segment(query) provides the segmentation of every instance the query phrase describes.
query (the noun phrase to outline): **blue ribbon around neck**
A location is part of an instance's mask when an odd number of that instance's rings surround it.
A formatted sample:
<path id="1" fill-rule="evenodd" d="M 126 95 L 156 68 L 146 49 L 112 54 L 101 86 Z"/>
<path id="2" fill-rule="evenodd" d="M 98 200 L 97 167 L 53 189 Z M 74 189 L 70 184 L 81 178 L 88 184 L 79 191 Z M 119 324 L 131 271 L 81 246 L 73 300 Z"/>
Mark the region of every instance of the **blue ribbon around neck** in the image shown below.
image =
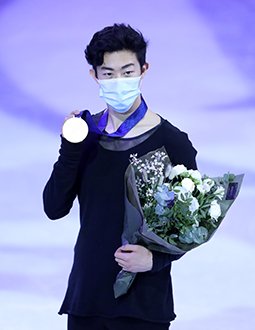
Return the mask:
<path id="1" fill-rule="evenodd" d="M 108 110 L 103 113 L 100 118 L 98 124 L 95 123 L 93 118 L 89 111 L 87 110 L 83 111 L 79 116 L 86 120 L 87 123 L 89 127 L 89 130 L 97 134 L 112 137 L 122 137 L 126 135 L 145 115 L 147 111 L 148 108 L 143 98 L 141 96 L 141 102 L 138 108 L 123 122 L 115 132 L 111 133 L 104 132 L 107 125 L 108 119 Z"/>

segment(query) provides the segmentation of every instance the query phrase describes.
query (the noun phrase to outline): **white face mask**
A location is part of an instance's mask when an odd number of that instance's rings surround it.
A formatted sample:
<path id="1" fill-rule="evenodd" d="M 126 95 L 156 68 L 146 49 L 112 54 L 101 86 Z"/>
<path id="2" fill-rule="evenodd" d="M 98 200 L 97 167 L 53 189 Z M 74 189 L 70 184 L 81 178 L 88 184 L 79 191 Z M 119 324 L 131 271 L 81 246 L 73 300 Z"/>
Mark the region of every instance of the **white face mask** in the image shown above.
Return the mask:
<path id="1" fill-rule="evenodd" d="M 105 102 L 113 108 L 116 112 L 123 113 L 127 112 L 132 106 L 135 100 L 141 93 L 139 86 L 140 84 L 141 76 L 137 77 L 123 78 L 118 78 L 98 80 L 100 87 L 99 95 Z"/>

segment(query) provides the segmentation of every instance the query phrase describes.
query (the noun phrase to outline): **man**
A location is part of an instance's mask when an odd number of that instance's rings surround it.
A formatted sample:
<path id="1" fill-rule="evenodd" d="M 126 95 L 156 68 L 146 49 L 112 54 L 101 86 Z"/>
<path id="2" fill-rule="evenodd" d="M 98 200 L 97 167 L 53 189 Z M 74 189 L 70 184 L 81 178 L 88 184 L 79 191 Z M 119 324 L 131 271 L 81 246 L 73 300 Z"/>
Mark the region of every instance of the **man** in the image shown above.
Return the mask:
<path id="1" fill-rule="evenodd" d="M 50 219 L 58 219 L 68 214 L 76 197 L 78 197 L 80 208 L 80 221 L 81 225 L 75 248 L 74 261 L 65 298 L 59 313 L 68 313 L 68 330 L 96 329 L 123 330 L 127 329 L 138 330 L 167 330 L 174 317 L 173 302 L 170 269 L 175 256 L 152 251 L 140 245 L 122 245 L 121 238 L 124 214 L 124 174 L 129 163 L 130 153 L 140 156 L 164 146 L 173 165 L 183 164 L 188 168 L 196 169 L 196 152 L 186 134 L 149 109 L 141 96 L 140 85 L 148 69 L 146 58 L 147 43 L 141 33 L 124 24 L 115 24 L 95 33 L 85 51 L 86 58 L 91 67 L 90 74 L 100 87 L 100 94 L 107 106 L 106 110 L 93 116 L 93 124 L 87 137 L 83 142 L 71 143 L 62 135 L 60 154 L 43 194 L 45 212 Z M 132 286 L 126 294 L 118 298 L 114 298 L 113 287 L 116 277 L 121 269 L 138 273 Z M 98 129 L 93 129 L 93 125 Z"/>

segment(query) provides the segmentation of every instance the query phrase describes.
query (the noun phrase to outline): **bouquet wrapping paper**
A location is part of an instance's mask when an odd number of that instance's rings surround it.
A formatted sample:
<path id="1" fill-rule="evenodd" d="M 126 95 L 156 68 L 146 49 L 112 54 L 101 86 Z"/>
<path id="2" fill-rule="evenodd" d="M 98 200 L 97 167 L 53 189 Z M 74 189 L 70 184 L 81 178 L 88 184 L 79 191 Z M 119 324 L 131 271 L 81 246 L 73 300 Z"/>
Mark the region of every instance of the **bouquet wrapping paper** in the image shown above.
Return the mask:
<path id="1" fill-rule="evenodd" d="M 188 170 L 182 165 L 172 166 L 164 147 L 163 147 L 138 158 L 137 155 L 131 155 L 131 162 L 125 173 L 125 213 L 122 240 L 122 244 L 138 244 L 144 246 L 150 250 L 180 256 L 184 255 L 188 251 L 208 241 L 217 230 L 230 207 L 238 195 L 244 175 L 225 174 L 221 177 L 213 178 L 206 176 L 201 177 L 200 171 Z M 136 273 L 121 270 L 117 276 L 113 289 L 115 298 L 126 293 L 135 279 Z"/>

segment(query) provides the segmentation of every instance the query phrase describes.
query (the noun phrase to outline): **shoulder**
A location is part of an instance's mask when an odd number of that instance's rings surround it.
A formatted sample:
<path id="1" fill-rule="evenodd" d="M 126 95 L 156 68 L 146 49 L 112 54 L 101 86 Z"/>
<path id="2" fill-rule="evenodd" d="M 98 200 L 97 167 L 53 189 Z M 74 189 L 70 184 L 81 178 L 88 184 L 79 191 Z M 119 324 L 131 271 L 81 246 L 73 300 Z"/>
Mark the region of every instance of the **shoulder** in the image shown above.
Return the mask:
<path id="1" fill-rule="evenodd" d="M 162 118 L 162 123 L 160 128 L 161 134 L 163 141 L 165 147 L 173 164 L 173 165 L 182 164 L 189 168 L 197 169 L 195 158 L 197 153 L 197 151 L 189 138 L 188 134 L 172 124 L 167 120 Z"/>
<path id="2" fill-rule="evenodd" d="M 176 126 L 175 126 L 167 120 L 163 118 L 162 117 L 161 131 L 164 136 L 168 142 L 169 143 L 175 144 L 182 143 L 186 143 L 189 141 L 188 134 L 180 129 Z"/>

